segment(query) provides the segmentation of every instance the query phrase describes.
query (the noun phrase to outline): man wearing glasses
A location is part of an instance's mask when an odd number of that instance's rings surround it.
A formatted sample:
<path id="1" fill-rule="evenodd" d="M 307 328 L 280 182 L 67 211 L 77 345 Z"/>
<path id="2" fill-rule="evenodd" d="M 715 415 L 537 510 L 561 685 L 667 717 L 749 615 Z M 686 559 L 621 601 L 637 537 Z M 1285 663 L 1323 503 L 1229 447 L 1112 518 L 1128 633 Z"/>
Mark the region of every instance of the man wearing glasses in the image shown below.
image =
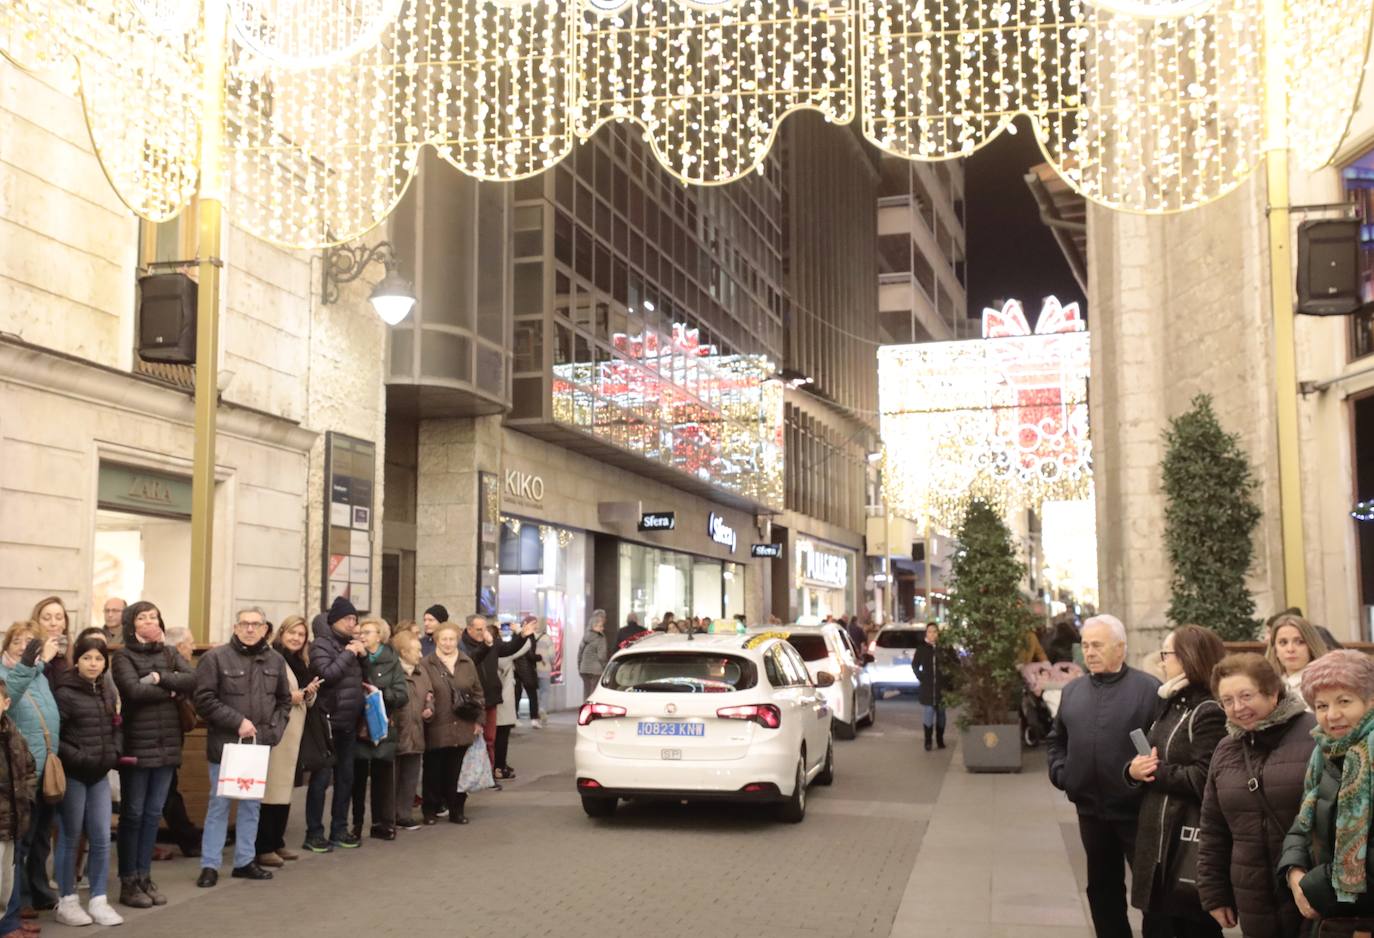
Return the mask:
<path id="1" fill-rule="evenodd" d="M 1159 680 L 1125 664 L 1127 645 L 1125 627 L 1115 616 L 1101 615 L 1086 620 L 1082 630 L 1082 646 L 1088 675 L 1070 683 L 1064 690 L 1049 742 L 1049 774 L 1051 782 L 1066 793 L 1077 809 L 1080 835 L 1087 858 L 1087 895 L 1097 938 L 1132 938 L 1127 912 L 1125 867 L 1133 855 L 1142 788 L 1129 786 L 1124 769 L 1136 753 L 1129 736 L 1133 729 L 1149 729 L 1158 698 Z"/>
<path id="2" fill-rule="evenodd" d="M 268 643 L 271 628 L 261 608 L 251 607 L 238 612 L 230 641 L 203 654 L 196 672 L 195 707 L 207 726 L 207 755 L 210 793 L 201 845 L 201 872 L 196 884 L 202 888 L 216 885 L 226 836 L 231 799 L 215 795 L 224 744 L 252 740 L 258 745 L 273 746 L 280 740 L 292 702 L 286 662 Z M 256 839 L 260 808 L 260 801 L 239 800 L 232 877 L 254 880 L 271 880 L 272 874 L 256 863 Z"/>

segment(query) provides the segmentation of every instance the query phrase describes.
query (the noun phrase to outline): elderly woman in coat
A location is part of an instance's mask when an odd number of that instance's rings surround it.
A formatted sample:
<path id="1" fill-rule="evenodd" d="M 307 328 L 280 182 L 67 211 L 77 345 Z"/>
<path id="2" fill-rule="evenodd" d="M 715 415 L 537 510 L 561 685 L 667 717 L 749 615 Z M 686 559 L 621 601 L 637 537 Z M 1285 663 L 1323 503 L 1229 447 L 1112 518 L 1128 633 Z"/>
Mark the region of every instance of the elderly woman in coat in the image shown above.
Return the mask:
<path id="1" fill-rule="evenodd" d="M 419 785 L 426 747 L 426 725 L 434 716 L 435 697 L 429 670 L 420 666 L 423 655 L 421 637 L 414 630 L 398 632 L 391 640 L 405 677 L 408 702 L 397 717 L 395 769 L 396 782 L 395 803 L 396 827 L 405 830 L 418 830 L 421 826 L 415 818 L 414 801 Z"/>
<path id="2" fill-rule="evenodd" d="M 1286 689 L 1285 682 L 1262 655 L 1247 653 L 1228 655 L 1212 671 L 1212 691 L 1227 715 L 1226 735 L 1214 752 L 1202 807 L 1197 868 L 1198 889 L 1203 908 L 1225 929 L 1238 925 L 1248 938 L 1297 938 L 1302 920 L 1290 892 L 1281 885 L 1274 873 L 1286 832 L 1292 823 L 1302 797 L 1304 772 L 1314 746 L 1311 731 L 1316 722 L 1299 697 Z"/>
<path id="3" fill-rule="evenodd" d="M 288 664 L 287 677 L 291 693 L 291 705 L 281 741 L 272 748 L 269 759 L 266 793 L 263 798 L 256 841 L 257 861 L 261 867 L 282 867 L 285 861 L 298 859 L 299 854 L 286 848 L 284 839 L 294 788 L 297 784 L 297 763 L 307 708 L 314 704 L 320 679 L 310 677 L 308 662 L 308 626 L 303 616 L 291 615 L 283 621 L 272 646 Z"/>
<path id="4" fill-rule="evenodd" d="M 476 735 L 482 732 L 485 715 L 485 700 L 481 681 L 475 663 L 459 649 L 459 627 L 451 621 L 437 626 L 434 635 L 437 649 L 420 663 L 428 672 L 434 695 L 433 716 L 426 724 L 426 750 L 423 766 L 423 812 L 425 825 L 433 825 L 446 808 L 449 822 L 457 824 L 468 824 L 464 811 L 467 795 L 458 790 L 458 780 L 464 756 Z"/>

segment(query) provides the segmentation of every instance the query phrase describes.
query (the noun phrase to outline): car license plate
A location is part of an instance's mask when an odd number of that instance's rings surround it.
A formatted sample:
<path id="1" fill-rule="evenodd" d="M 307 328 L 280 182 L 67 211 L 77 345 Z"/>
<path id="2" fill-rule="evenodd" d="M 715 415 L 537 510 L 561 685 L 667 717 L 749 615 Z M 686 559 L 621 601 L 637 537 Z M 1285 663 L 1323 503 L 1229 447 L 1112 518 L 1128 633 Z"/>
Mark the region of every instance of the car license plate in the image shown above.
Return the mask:
<path id="1" fill-rule="evenodd" d="M 637 725 L 637 736 L 669 736 L 692 737 L 705 737 L 705 724 L 700 722 L 641 721 Z"/>
<path id="2" fill-rule="evenodd" d="M 908 666 L 912 663 L 912 659 L 908 657 L 898 657 L 894 659 L 894 665 L 903 665 Z"/>
<path id="3" fill-rule="evenodd" d="M 682 751 L 679 749 L 661 749 L 661 759 L 671 761 L 682 760 Z"/>

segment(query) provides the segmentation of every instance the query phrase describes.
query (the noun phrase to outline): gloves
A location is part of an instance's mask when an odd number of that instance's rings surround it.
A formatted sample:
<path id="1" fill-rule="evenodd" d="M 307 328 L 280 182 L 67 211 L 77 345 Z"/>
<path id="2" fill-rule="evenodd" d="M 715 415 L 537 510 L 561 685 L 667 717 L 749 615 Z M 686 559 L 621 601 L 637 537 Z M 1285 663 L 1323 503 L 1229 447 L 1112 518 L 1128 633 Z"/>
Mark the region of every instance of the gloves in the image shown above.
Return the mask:
<path id="1" fill-rule="evenodd" d="M 42 641 L 36 637 L 30 640 L 21 656 L 20 663 L 31 667 L 35 665 L 43 646 Z"/>

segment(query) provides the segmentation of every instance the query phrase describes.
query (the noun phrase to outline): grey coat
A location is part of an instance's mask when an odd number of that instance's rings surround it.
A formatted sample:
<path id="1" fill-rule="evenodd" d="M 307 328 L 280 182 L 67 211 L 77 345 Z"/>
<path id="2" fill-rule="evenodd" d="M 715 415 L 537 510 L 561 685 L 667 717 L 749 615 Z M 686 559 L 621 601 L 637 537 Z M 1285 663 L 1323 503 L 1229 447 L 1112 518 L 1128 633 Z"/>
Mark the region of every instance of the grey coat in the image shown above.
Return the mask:
<path id="1" fill-rule="evenodd" d="M 604 670 L 608 657 L 605 635 L 588 628 L 582 639 L 578 655 L 578 670 L 580 674 L 600 675 Z"/>

